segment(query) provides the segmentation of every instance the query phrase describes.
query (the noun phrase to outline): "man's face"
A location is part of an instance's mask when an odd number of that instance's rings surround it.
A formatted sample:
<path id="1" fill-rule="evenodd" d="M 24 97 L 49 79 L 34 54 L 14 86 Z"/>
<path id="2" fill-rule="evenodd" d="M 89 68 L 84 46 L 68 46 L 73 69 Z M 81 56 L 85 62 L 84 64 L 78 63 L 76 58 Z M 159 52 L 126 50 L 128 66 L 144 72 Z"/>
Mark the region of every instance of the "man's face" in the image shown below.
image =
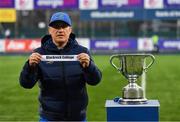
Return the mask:
<path id="1" fill-rule="evenodd" d="M 57 22 L 52 23 L 50 27 L 49 25 L 49 33 L 52 37 L 53 41 L 58 44 L 62 44 L 67 43 L 67 42 L 72 31 L 71 27 L 67 24 L 66 23 L 61 21 L 57 21 Z"/>

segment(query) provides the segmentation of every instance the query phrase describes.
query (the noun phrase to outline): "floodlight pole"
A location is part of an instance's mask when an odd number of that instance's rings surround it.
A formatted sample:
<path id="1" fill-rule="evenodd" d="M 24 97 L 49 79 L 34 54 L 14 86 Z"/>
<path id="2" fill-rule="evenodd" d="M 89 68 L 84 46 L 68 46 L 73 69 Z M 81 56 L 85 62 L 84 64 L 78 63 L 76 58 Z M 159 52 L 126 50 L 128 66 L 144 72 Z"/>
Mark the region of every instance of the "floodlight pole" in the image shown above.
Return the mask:
<path id="1" fill-rule="evenodd" d="M 180 19 L 178 19 L 177 22 L 177 39 L 179 39 L 180 37 Z"/>

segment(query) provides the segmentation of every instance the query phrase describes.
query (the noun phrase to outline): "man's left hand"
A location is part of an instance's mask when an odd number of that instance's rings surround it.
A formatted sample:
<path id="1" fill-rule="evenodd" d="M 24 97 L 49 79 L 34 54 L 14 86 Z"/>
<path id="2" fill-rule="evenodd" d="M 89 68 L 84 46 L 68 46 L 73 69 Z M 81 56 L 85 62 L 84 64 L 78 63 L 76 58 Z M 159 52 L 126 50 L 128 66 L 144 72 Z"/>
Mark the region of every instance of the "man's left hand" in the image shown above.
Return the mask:
<path id="1" fill-rule="evenodd" d="M 87 68 L 89 66 L 90 62 L 90 58 L 88 54 L 84 53 L 80 53 L 77 57 L 83 67 L 83 68 Z"/>

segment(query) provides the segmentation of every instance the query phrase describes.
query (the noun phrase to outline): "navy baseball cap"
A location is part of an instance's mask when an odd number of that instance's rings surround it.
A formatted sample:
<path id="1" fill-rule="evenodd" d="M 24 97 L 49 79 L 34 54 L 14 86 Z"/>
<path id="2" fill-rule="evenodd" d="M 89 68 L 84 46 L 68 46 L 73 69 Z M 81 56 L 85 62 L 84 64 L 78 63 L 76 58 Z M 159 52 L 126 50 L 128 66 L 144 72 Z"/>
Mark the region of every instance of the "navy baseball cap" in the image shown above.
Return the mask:
<path id="1" fill-rule="evenodd" d="M 58 13 L 54 13 L 51 17 L 49 25 L 49 26 L 53 25 L 51 24 L 58 21 L 63 21 L 64 22 L 70 26 L 72 25 L 71 20 L 68 14 L 66 13 L 60 12 L 56 12 Z"/>

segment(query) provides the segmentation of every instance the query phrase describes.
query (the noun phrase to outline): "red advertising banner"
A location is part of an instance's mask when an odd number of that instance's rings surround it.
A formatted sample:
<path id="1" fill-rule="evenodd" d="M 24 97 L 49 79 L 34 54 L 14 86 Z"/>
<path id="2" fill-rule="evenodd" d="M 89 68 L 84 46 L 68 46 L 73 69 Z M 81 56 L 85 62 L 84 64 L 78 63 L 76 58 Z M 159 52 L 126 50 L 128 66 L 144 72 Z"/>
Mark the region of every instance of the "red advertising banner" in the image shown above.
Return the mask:
<path id="1" fill-rule="evenodd" d="M 5 52 L 9 52 L 22 53 L 32 52 L 34 49 L 40 47 L 41 43 L 40 39 L 16 39 L 10 40 L 12 39 L 6 39 L 5 42 Z"/>

